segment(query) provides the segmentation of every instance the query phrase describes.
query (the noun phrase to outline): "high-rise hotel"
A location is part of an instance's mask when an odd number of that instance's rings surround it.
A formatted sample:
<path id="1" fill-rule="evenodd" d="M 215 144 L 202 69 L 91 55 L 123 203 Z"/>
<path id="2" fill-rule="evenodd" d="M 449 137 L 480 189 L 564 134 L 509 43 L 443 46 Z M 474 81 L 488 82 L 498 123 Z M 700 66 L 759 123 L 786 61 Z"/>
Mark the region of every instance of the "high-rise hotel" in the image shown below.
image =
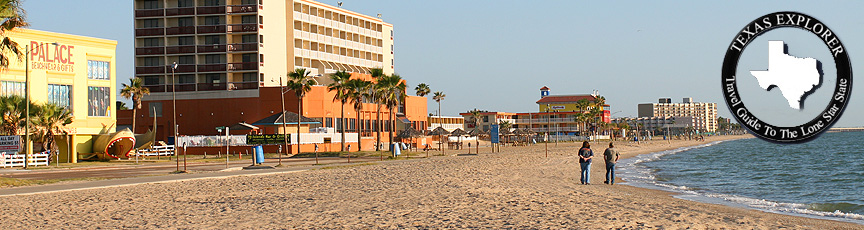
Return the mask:
<path id="1" fill-rule="evenodd" d="M 644 103 L 638 105 L 638 117 L 659 117 L 663 118 L 688 117 L 692 119 L 693 128 L 699 131 L 706 132 L 715 132 L 717 129 L 717 103 L 696 102 L 691 98 L 683 98 L 682 103 L 672 103 L 672 98 L 660 98 L 657 103 Z"/>
<path id="2" fill-rule="evenodd" d="M 321 123 L 312 127 L 336 128 L 343 124 L 353 133 L 360 133 L 362 141 L 368 141 L 378 118 L 390 119 L 389 111 L 385 108 L 379 112 L 374 104 L 364 105 L 359 118 L 350 104 L 342 105 L 332 100 L 334 94 L 325 87 L 331 82 L 329 75 L 341 70 L 352 73 L 352 78 L 370 79 L 370 68 L 381 68 L 385 74 L 395 73 L 393 25 L 380 20 L 380 15 L 370 16 L 310 0 L 135 0 L 135 76 L 144 79 L 144 85 L 151 90 L 151 95 L 144 97 L 145 108 L 138 112 L 136 119 L 137 130 L 146 130 L 153 116 L 166 118 L 158 119 L 157 139 L 165 139 L 172 135 L 172 92 L 176 91 L 179 131 L 181 135 L 217 135 L 215 127 L 232 125 L 241 122 L 251 123 L 279 113 L 284 105 L 286 110 L 298 113 L 298 104 L 293 92 L 284 93 L 285 103 L 280 101 L 280 85 L 285 85 L 288 73 L 297 68 L 306 68 L 319 83 L 303 99 L 303 116 L 317 120 Z M 420 130 L 426 129 L 426 98 L 409 96 L 395 112 L 400 129 L 411 125 Z M 279 133 L 293 130 L 269 130 L 265 128 L 264 133 Z M 172 75 L 176 75 L 176 88 L 172 87 Z M 345 118 L 340 117 L 344 106 Z"/>
<path id="3" fill-rule="evenodd" d="M 177 75 L 178 90 L 185 92 L 196 91 L 216 91 L 256 89 L 263 86 L 278 86 L 280 77 L 296 68 L 307 68 L 314 75 L 322 75 L 342 70 L 358 73 L 368 73 L 371 68 L 382 68 L 386 74 L 394 73 L 393 26 L 380 19 L 309 0 L 277 0 L 273 1 L 255 0 L 135 0 L 135 18 L 136 76 L 143 78 L 145 83 L 156 93 L 166 92 L 166 85 L 171 85 L 172 64 L 176 62 L 178 66 L 172 72 Z"/>

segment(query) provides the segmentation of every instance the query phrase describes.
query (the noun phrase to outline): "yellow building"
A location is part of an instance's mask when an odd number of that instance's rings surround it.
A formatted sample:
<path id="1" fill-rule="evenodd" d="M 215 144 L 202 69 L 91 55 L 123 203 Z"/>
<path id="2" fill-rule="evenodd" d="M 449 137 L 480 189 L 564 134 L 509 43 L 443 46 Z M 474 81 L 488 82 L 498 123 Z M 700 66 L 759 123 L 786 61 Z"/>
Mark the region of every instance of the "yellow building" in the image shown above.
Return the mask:
<path id="1" fill-rule="evenodd" d="M 74 118 L 72 123 L 65 128 L 70 135 L 56 138 L 60 149 L 60 162 L 76 162 L 78 153 L 91 153 L 93 140 L 103 127 L 102 125 L 112 125 L 116 119 L 115 104 L 116 96 L 115 52 L 117 41 L 89 37 L 27 29 L 7 32 L 7 36 L 19 44 L 21 50 L 25 52 L 29 48 L 31 52 L 16 58 L 13 54 L 8 54 L 10 63 L 7 69 L 0 72 L 0 95 L 25 95 L 25 77 L 29 63 L 30 98 L 35 104 L 52 103 L 71 109 Z"/>

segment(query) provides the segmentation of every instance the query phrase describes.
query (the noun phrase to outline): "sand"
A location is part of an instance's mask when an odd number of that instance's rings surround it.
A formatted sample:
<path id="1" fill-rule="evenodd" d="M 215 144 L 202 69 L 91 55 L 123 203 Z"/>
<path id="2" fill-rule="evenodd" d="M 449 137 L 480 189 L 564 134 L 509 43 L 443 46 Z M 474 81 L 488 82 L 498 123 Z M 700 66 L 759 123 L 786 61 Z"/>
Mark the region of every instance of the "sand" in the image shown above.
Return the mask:
<path id="1" fill-rule="evenodd" d="M 550 146 L 550 157 L 544 157 L 543 144 L 526 147 L 503 147 L 501 153 L 488 154 L 488 147 L 475 156 L 446 156 L 407 161 L 395 161 L 264 176 L 249 176 L 130 186 L 44 194 L 3 197 L 0 201 L 0 229 L 65 228 L 190 228 L 194 229 L 303 228 L 387 229 L 420 228 L 504 228 L 607 229 L 611 228 L 720 229 L 862 229 L 864 225 L 784 215 L 673 198 L 671 193 L 622 185 L 604 185 L 602 163 L 592 166 L 592 185 L 579 185 L 578 180 L 578 162 L 575 156 L 576 143 L 561 144 L 557 147 Z M 625 157 L 702 143 L 695 141 L 657 141 L 638 145 L 621 143 L 620 148 Z M 713 137 L 707 141 L 741 137 Z M 595 147 L 595 153 L 606 148 Z"/>

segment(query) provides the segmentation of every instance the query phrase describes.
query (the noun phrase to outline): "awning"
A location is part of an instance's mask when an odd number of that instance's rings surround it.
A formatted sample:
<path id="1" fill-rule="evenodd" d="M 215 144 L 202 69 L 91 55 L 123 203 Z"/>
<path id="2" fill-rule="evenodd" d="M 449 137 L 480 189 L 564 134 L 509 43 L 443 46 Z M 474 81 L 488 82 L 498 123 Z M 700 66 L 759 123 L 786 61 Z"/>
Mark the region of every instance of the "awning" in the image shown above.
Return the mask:
<path id="1" fill-rule="evenodd" d="M 398 120 L 399 120 L 403 123 L 406 124 L 410 124 L 412 123 L 407 117 L 403 116 L 397 116 Z"/>

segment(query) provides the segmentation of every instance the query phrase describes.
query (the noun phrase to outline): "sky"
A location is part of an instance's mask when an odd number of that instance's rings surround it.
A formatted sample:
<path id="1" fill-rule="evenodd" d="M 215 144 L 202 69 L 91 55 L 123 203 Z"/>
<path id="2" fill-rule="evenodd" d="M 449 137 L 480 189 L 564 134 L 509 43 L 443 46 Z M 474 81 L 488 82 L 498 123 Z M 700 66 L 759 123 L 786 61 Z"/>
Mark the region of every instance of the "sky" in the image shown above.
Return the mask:
<path id="1" fill-rule="evenodd" d="M 345 9 L 368 15 L 382 14 L 383 20 L 395 26 L 395 69 L 409 84 L 409 95 L 418 83 L 429 84 L 433 92 L 440 91 L 447 95 L 442 102 L 442 115 L 451 117 L 472 109 L 513 112 L 537 111 L 540 87 L 549 86 L 553 95 L 590 93 L 597 89 L 612 107 L 612 117 L 636 117 L 638 104 L 655 102 L 663 96 L 679 102 L 685 97 L 691 97 L 696 101 L 717 103 L 719 117 L 732 117 L 721 95 L 720 74 L 723 57 L 734 36 L 749 22 L 765 14 L 780 11 L 798 11 L 819 19 L 831 28 L 844 43 L 852 61 L 853 70 L 864 68 L 864 30 L 860 30 L 864 18 L 857 16 L 864 3 L 857 1 L 579 1 L 562 0 L 542 1 L 456 1 L 341 0 Z M 24 0 L 31 28 L 43 30 L 117 40 L 117 65 L 118 85 L 133 75 L 133 1 L 101 0 L 46 1 Z M 829 72 L 834 62 L 824 54 L 827 49 L 810 34 L 788 29 L 779 29 L 767 33 L 745 49 L 739 69 L 740 79 L 752 78 L 748 70 L 767 70 L 767 41 L 771 39 L 787 39 L 791 56 L 818 58 L 826 68 L 823 84 L 834 84 Z M 791 110 L 778 90 L 764 91 L 740 86 L 756 82 L 744 80 L 737 83 L 752 99 L 742 98 L 748 106 L 761 108 L 755 113 L 782 124 L 792 123 L 820 112 L 825 104 L 819 95 L 829 94 L 833 87 L 822 87 L 805 101 L 804 110 Z M 854 87 L 849 106 L 835 127 L 864 126 L 864 106 L 857 102 L 864 95 Z M 429 97 L 428 113 L 437 113 L 438 105 Z M 335 6 L 337 1 L 322 1 Z"/>

